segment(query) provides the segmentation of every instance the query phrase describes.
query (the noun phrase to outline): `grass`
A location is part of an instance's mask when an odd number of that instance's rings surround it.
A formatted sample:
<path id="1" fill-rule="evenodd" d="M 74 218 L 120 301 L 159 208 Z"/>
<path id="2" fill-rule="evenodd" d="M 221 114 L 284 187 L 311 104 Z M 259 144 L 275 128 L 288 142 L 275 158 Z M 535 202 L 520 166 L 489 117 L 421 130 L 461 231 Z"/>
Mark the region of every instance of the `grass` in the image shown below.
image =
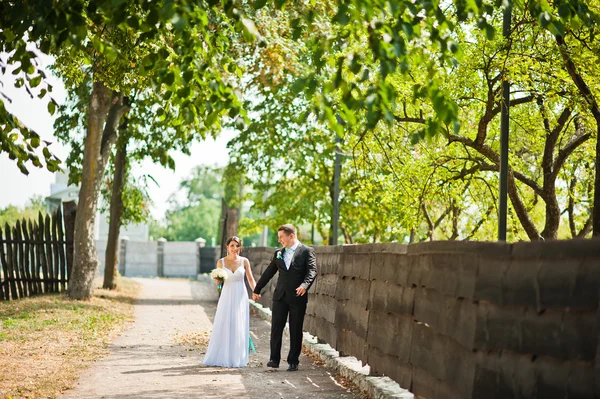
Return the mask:
<path id="1" fill-rule="evenodd" d="M 92 362 L 106 354 L 108 344 L 126 328 L 128 322 L 133 319 L 133 302 L 139 290 L 139 285 L 131 280 L 121 279 L 117 291 L 95 289 L 93 298 L 88 301 L 73 301 L 63 294 L 48 295 L 7 302 L 0 302 L 0 398 L 54 398 L 60 393 L 74 385 L 83 370 Z M 98 279 L 94 284 L 99 287 L 102 281 Z"/>

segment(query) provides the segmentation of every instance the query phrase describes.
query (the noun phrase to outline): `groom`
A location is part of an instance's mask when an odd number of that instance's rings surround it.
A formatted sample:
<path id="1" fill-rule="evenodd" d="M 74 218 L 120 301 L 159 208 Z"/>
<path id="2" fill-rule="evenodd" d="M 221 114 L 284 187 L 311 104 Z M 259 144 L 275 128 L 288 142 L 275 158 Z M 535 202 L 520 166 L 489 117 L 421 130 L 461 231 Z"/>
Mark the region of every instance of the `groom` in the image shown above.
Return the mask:
<path id="1" fill-rule="evenodd" d="M 299 357 L 301 353 L 303 334 L 303 322 L 308 300 L 307 292 L 313 283 L 317 275 L 316 258 L 314 249 L 304 245 L 297 240 L 295 227 L 290 224 L 285 224 L 278 229 L 278 240 L 283 247 L 276 250 L 269 265 L 254 288 L 253 298 L 256 302 L 261 297 L 260 292 L 275 274 L 279 271 L 278 281 L 273 295 L 270 349 L 270 359 L 266 366 L 278 369 L 280 362 L 283 330 L 289 313 L 290 349 L 287 359 L 289 372 L 298 370 Z"/>

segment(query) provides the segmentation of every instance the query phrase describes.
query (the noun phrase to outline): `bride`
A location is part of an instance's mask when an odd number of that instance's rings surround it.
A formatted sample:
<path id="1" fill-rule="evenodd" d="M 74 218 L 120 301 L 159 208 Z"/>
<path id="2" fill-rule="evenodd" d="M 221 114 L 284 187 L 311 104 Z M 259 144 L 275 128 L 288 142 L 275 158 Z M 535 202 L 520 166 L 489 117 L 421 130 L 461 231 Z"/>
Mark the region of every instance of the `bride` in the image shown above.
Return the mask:
<path id="1" fill-rule="evenodd" d="M 244 276 L 246 276 L 252 291 L 256 285 L 248 259 L 239 255 L 242 249 L 242 242 L 239 237 L 233 236 L 226 240 L 227 256 L 217 261 L 216 268 L 224 268 L 228 276 L 224 283 L 218 303 L 209 344 L 203 363 L 208 366 L 235 367 L 244 367 L 248 365 L 249 359 L 249 307 L 248 294 L 244 281 Z"/>

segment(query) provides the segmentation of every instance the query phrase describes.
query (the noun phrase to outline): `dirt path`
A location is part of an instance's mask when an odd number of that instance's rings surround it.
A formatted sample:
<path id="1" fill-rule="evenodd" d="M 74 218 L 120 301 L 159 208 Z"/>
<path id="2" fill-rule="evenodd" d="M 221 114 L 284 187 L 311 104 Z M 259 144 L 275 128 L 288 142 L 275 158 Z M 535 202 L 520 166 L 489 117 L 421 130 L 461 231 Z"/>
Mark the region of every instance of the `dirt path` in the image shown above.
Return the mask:
<path id="1" fill-rule="evenodd" d="M 314 362 L 304 354 L 300 360 L 300 370 L 296 372 L 286 372 L 287 366 L 283 361 L 279 370 L 267 369 L 265 365 L 268 360 L 270 324 L 256 317 L 251 317 L 251 331 L 258 353 L 251 354 L 249 367 L 242 369 L 226 369 L 202 366 L 205 347 L 185 344 L 186 340 L 204 341 L 211 328 L 217 301 L 216 291 L 210 281 L 196 281 L 157 279 L 137 279 L 144 287 L 135 309 L 135 324 L 111 345 L 110 354 L 85 371 L 76 388 L 65 393 L 62 398 L 234 398 L 359 398 L 363 396 L 351 392 L 336 380 L 334 372 Z M 283 359 L 287 354 L 289 338 L 284 337 Z"/>

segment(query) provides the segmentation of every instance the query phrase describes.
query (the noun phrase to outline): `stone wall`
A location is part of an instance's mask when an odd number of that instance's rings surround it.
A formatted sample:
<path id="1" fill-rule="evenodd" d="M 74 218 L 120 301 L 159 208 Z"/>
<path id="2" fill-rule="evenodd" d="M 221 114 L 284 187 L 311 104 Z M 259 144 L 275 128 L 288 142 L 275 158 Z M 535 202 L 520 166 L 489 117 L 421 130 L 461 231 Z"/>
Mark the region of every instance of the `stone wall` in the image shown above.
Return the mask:
<path id="1" fill-rule="evenodd" d="M 600 396 L 600 345 L 598 338 L 600 271 L 600 240 L 573 240 L 529 243 L 426 242 L 412 245 L 386 244 L 316 247 L 319 272 L 315 285 L 310 290 L 305 329 L 331 345 L 343 354 L 355 356 L 369 365 L 373 374 L 387 375 L 417 395 L 426 398 L 591 398 Z M 246 248 L 257 280 L 273 256 L 273 248 Z M 268 284 L 260 303 L 270 306 L 274 284 Z"/>
<path id="2" fill-rule="evenodd" d="M 201 266 L 200 250 L 206 248 L 200 248 L 197 242 L 140 241 L 127 240 L 119 240 L 119 262 L 118 269 L 121 275 L 132 277 L 196 277 L 200 270 L 207 269 L 208 265 Z M 96 246 L 100 263 L 99 274 L 104 274 L 106 241 L 97 241 Z M 215 266 L 212 260 L 209 271 Z M 208 257 L 204 261 L 209 262 Z"/>

